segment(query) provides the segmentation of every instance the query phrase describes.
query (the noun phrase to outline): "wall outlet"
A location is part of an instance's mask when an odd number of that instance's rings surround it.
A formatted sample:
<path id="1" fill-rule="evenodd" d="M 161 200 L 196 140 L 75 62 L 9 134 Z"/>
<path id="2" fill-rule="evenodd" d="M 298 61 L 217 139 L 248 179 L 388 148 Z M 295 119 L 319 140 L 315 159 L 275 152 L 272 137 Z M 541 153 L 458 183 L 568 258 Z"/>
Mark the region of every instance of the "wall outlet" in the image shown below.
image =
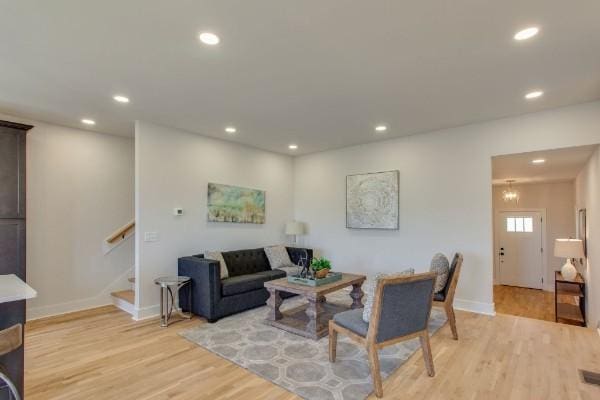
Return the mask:
<path id="1" fill-rule="evenodd" d="M 145 232 L 144 235 L 144 241 L 147 242 L 154 242 L 158 241 L 159 237 L 159 236 L 158 232 Z"/>
<path id="2" fill-rule="evenodd" d="M 183 214 L 183 209 L 178 207 L 173 209 L 173 215 L 176 216 L 182 216 Z"/>

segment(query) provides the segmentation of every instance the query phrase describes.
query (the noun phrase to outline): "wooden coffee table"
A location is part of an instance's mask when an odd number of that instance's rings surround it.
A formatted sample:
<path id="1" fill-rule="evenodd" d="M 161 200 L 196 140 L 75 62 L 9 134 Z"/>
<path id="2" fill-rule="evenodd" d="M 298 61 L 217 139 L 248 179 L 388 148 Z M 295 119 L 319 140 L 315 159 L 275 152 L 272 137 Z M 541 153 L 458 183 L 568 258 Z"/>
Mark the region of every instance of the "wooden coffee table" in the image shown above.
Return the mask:
<path id="1" fill-rule="evenodd" d="M 288 282 L 286 278 L 269 281 L 264 283 L 264 287 L 269 291 L 270 296 L 267 302 L 269 310 L 265 323 L 292 333 L 316 340 L 328 334 L 328 321 L 337 313 L 351 309 L 363 307 L 362 298 L 364 294 L 361 288 L 367 276 L 343 273 L 341 280 L 328 284 L 316 287 L 307 286 Z M 353 301 L 351 307 L 327 302 L 325 295 L 342 289 L 349 286 L 353 286 L 350 295 Z M 279 292 L 287 292 L 297 294 L 307 300 L 307 304 L 283 312 L 279 311 L 283 301 Z"/>

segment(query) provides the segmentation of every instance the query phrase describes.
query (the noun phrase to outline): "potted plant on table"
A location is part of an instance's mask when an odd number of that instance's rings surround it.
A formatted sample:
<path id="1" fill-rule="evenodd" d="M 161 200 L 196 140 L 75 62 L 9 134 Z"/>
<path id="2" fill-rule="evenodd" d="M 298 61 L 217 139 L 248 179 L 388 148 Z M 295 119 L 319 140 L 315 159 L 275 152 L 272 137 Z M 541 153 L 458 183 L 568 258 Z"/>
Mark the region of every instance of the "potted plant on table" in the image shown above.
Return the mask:
<path id="1" fill-rule="evenodd" d="M 311 264 L 311 268 L 313 271 L 316 279 L 321 279 L 327 276 L 331 269 L 331 262 L 323 257 L 321 258 L 313 258 Z"/>

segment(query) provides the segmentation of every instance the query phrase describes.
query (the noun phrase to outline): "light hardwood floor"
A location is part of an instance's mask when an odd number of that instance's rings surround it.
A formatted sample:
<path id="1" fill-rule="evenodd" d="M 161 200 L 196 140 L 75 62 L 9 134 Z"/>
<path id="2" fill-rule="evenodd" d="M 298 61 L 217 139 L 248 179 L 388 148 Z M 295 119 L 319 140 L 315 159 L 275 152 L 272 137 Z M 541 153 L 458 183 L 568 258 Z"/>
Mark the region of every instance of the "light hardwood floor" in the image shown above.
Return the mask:
<path id="1" fill-rule="evenodd" d="M 554 312 L 554 293 L 540 290 L 501 285 L 494 285 L 494 300 L 496 312 L 499 313 L 525 317 L 555 322 Z"/>
<path id="2" fill-rule="evenodd" d="M 177 332 L 206 322 L 199 319 L 177 323 L 167 328 L 159 328 L 157 320 L 134 322 L 129 315 L 111 306 L 61 317 L 28 323 L 26 329 L 26 396 L 27 400 L 46 399 L 258 399 L 298 399 L 295 395 L 179 337 Z M 448 325 L 444 326 L 432 339 L 431 344 L 436 372 L 435 378 L 428 377 L 420 351 L 416 352 L 409 361 L 384 382 L 384 399 L 524 399 L 591 400 L 600 398 L 600 388 L 582 384 L 577 373 L 578 367 L 600 371 L 600 338 L 594 330 L 505 315 L 492 317 L 457 311 L 457 322 L 460 340 L 453 340 Z"/>

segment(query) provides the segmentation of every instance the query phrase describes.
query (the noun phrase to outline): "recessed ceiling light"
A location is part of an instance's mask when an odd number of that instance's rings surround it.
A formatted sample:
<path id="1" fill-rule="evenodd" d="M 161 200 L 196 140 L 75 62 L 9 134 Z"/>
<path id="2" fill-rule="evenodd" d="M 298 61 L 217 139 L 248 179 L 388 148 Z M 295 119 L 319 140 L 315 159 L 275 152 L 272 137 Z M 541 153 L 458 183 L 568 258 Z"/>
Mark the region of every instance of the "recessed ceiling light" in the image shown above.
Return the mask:
<path id="1" fill-rule="evenodd" d="M 229 126 L 225 128 L 225 131 L 228 133 L 236 133 L 236 131 L 237 131 L 235 127 Z"/>
<path id="2" fill-rule="evenodd" d="M 540 159 L 535 159 L 531 161 L 533 165 L 534 164 L 542 164 L 546 162 L 546 160 L 542 158 L 538 158 Z"/>
<path id="3" fill-rule="evenodd" d="M 112 97 L 114 100 L 120 103 L 129 103 L 130 101 L 128 97 L 121 95 L 116 95 Z"/>
<path id="4" fill-rule="evenodd" d="M 91 119 L 87 118 L 83 118 L 85 119 L 81 119 L 81 121 L 83 124 L 90 125 L 95 125 L 95 121 Z"/>
<path id="5" fill-rule="evenodd" d="M 534 91 L 530 92 L 525 95 L 525 98 L 529 100 L 535 99 L 540 97 L 545 93 L 542 91 L 537 90 L 539 91 Z"/>
<path id="6" fill-rule="evenodd" d="M 526 40 L 531 38 L 535 36 L 539 33 L 539 28 L 537 27 L 529 27 L 518 32 L 514 35 L 514 39 L 518 41 Z"/>
<path id="7" fill-rule="evenodd" d="M 375 127 L 375 131 L 379 132 L 383 132 L 387 130 L 388 129 L 386 125 L 379 125 Z"/>
<path id="8" fill-rule="evenodd" d="M 199 40 L 205 44 L 210 45 L 217 45 L 220 41 L 220 39 L 216 34 L 208 32 L 203 32 L 199 34 Z"/>
<path id="9" fill-rule="evenodd" d="M 295 144 L 291 144 L 287 147 L 291 150 L 295 150 L 299 147 Z"/>

